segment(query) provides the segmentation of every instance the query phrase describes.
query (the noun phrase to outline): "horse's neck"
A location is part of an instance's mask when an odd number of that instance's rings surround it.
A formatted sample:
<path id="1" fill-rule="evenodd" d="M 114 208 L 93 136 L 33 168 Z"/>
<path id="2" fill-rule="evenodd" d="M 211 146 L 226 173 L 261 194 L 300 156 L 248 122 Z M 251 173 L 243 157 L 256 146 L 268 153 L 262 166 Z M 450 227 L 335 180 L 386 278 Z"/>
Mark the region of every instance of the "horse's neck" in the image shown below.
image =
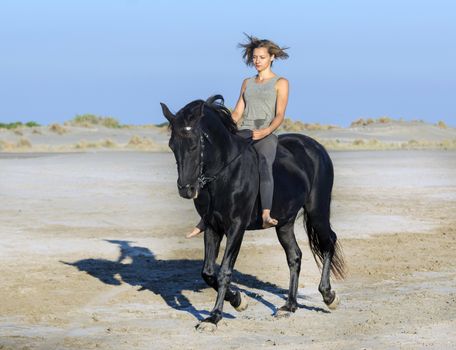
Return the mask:
<path id="1" fill-rule="evenodd" d="M 244 142 L 238 137 L 231 133 L 222 125 L 221 128 L 214 128 L 208 127 L 207 131 L 210 141 L 210 146 L 213 157 L 212 161 L 215 163 L 219 162 L 224 163 L 228 162 L 238 155 L 246 146 Z"/>

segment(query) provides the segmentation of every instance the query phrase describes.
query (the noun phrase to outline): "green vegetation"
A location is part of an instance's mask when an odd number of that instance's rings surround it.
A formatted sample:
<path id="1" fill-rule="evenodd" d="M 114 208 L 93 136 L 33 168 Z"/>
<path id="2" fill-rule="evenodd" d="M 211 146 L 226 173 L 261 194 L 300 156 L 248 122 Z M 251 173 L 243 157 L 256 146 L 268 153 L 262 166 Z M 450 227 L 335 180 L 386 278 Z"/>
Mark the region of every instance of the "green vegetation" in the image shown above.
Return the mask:
<path id="1" fill-rule="evenodd" d="M 166 129 L 169 125 L 169 122 L 164 122 L 162 123 L 156 124 L 153 126 L 159 127 L 157 128 L 162 128 L 166 127 Z"/>
<path id="2" fill-rule="evenodd" d="M 30 122 L 25 123 L 25 126 L 30 127 L 39 127 L 40 125 L 39 123 L 32 121 L 28 121 Z"/>
<path id="3" fill-rule="evenodd" d="M 19 122 L 5 123 L 0 123 L 0 128 L 11 129 L 15 129 L 21 127 L 37 127 L 41 125 L 33 121 L 30 121 L 24 124 L 24 123 L 17 121 Z"/>
<path id="4" fill-rule="evenodd" d="M 99 116 L 92 114 L 84 114 L 82 115 L 77 115 L 70 121 L 68 123 L 75 126 L 89 127 L 94 126 L 103 126 L 109 128 L 120 128 L 125 126 L 120 124 L 118 120 L 112 117 L 107 117 Z"/>

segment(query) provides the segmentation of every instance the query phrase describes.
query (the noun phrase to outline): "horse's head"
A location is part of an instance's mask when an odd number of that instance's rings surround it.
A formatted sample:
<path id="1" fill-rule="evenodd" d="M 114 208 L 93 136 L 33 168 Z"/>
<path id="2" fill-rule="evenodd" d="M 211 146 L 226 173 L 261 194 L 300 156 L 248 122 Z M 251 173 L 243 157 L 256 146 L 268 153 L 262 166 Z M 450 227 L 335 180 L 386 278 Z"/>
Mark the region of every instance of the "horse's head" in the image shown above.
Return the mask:
<path id="1" fill-rule="evenodd" d="M 202 100 L 197 100 L 190 103 L 177 112 L 176 115 L 172 114 L 166 105 L 161 103 L 162 110 L 164 115 L 170 123 L 171 135 L 169 142 L 169 146 L 173 152 L 177 163 L 178 177 L 177 184 L 180 196 L 188 199 L 193 198 L 197 198 L 201 185 L 199 179 L 201 174 L 202 158 L 201 140 L 202 132 L 201 127 L 199 123 L 203 114 L 204 104 Z"/>

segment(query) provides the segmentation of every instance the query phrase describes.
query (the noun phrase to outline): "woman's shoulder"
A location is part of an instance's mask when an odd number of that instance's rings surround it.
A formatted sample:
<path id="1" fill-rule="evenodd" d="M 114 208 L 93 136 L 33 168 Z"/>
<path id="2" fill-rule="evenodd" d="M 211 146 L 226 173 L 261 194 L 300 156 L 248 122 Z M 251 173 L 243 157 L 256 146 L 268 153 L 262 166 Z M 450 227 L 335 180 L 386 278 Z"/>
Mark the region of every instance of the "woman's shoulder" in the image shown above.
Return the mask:
<path id="1" fill-rule="evenodd" d="M 242 85 L 242 90 L 244 90 L 247 86 L 248 85 L 255 79 L 255 76 L 251 77 L 248 77 L 243 80 Z"/>
<path id="2" fill-rule="evenodd" d="M 285 77 L 279 76 L 276 81 L 275 83 L 275 87 L 278 89 L 284 89 L 288 88 L 289 84 L 288 80 Z"/>
<path id="3" fill-rule="evenodd" d="M 256 76 L 249 76 L 251 77 L 247 77 L 243 80 L 243 84 L 245 84 L 249 82 L 254 81 L 256 78 Z"/>

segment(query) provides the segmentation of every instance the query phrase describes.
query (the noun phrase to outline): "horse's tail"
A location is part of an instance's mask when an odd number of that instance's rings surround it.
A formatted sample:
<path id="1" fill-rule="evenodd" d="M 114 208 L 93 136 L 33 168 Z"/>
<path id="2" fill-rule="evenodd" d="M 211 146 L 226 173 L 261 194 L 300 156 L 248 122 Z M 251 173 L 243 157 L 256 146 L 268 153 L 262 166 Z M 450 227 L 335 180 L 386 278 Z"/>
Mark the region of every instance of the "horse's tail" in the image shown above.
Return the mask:
<path id="1" fill-rule="evenodd" d="M 315 229 L 313 224 L 312 219 L 308 214 L 306 210 L 304 210 L 304 222 L 306 229 L 308 237 L 310 249 L 318 266 L 321 270 L 322 263 L 325 255 L 329 252 L 322 248 L 321 241 L 319 235 Z M 340 244 L 337 240 L 336 234 L 330 229 L 330 247 L 329 251 L 333 251 L 333 256 L 331 262 L 331 270 L 333 274 L 336 278 L 341 279 L 345 278 L 345 264 L 342 251 Z"/>
<path id="2" fill-rule="evenodd" d="M 330 268 L 333 274 L 336 278 L 343 279 L 345 275 L 345 265 L 341 247 L 337 239 L 337 235 L 332 229 L 330 223 L 330 212 L 331 194 L 334 176 L 332 163 L 330 158 L 323 146 L 317 144 L 316 154 L 311 158 L 315 159 L 314 168 L 314 172 L 308 199 L 304 206 L 304 222 L 308 237 L 310 249 L 319 268 L 321 268 L 323 260 L 328 253 L 332 255 Z"/>

